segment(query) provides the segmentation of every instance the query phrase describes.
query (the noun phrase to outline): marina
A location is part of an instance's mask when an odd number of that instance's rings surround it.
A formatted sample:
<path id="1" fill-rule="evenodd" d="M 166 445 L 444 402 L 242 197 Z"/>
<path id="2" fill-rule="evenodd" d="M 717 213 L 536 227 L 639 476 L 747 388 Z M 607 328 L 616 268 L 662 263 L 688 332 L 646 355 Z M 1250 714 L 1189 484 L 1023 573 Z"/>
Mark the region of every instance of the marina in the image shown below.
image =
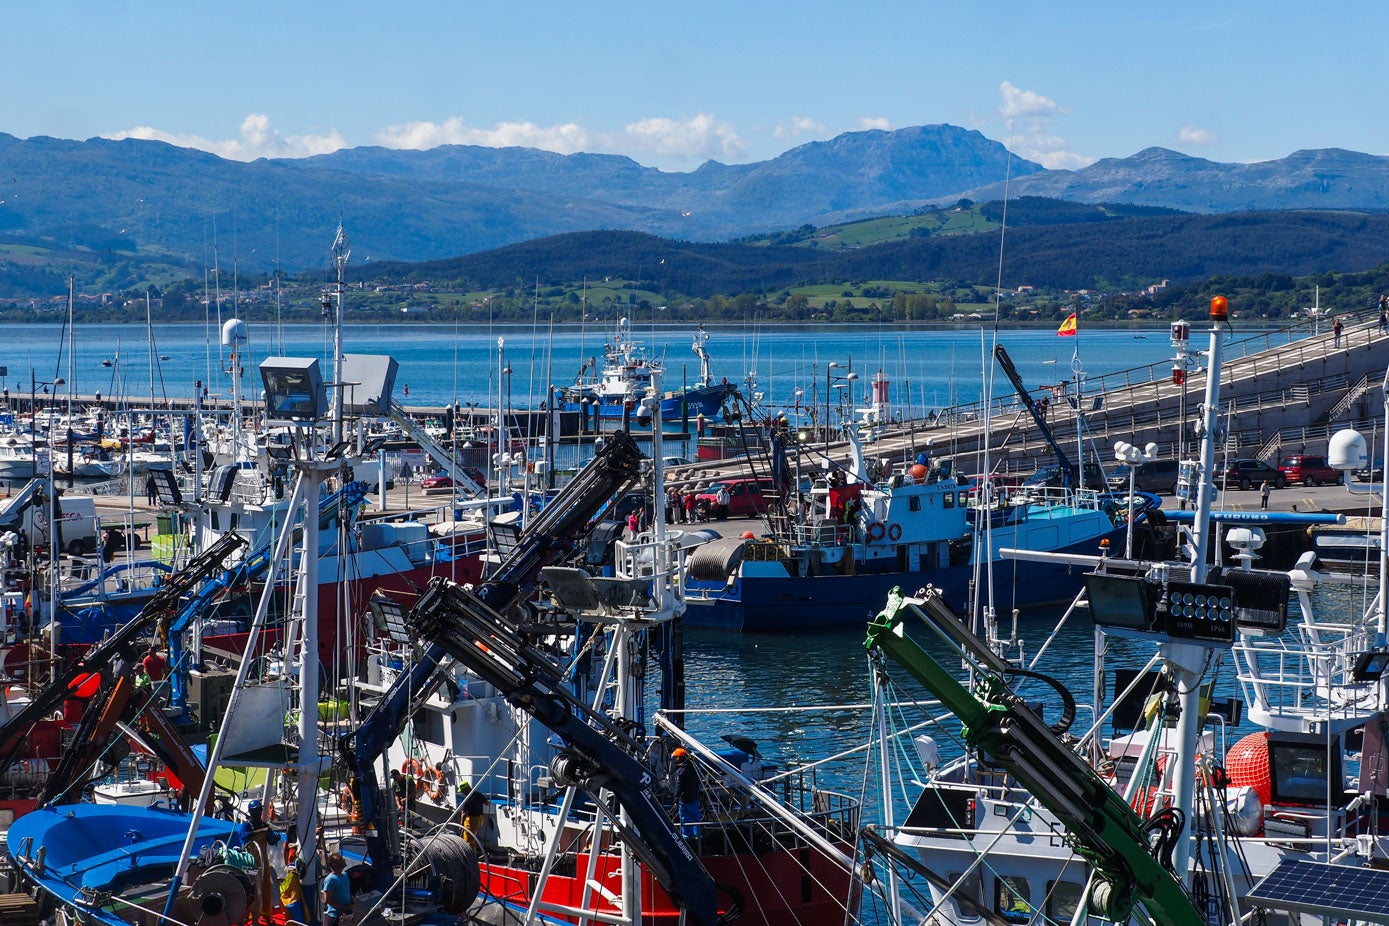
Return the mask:
<path id="1" fill-rule="evenodd" d="M 1237 823 L 1242 870 L 1198 910 L 1181 868 L 1134 834 L 1162 815 L 1183 865 L 1191 840 L 1222 840 L 1222 828 L 1181 831 L 1219 798 L 1193 795 L 1173 770 L 1199 750 L 1208 762 L 1265 741 L 1322 730 L 1310 719 L 1282 724 L 1273 634 L 1326 607 L 1312 549 L 1319 536 L 1339 564 L 1381 555 L 1382 545 L 1348 546 L 1347 515 L 1377 515 L 1342 486 L 1218 484 L 1216 457 L 1274 458 L 1290 446 L 1349 461 L 1330 482 L 1368 465 L 1366 448 L 1340 436 L 1383 410 L 1368 382 L 1376 334 L 1363 322 L 1346 338 L 1273 331 L 1227 345 L 1220 317 L 1205 351 L 1186 322 L 1169 330 L 1175 358 L 1132 367 L 1032 385 L 1025 370 L 1056 376 L 1042 350 L 984 352 L 1011 381 L 917 412 L 891 405 L 890 373 L 875 370 L 860 397 L 854 367 L 822 357 L 776 394 L 749 373 L 716 384 L 719 400 L 690 415 L 693 392 L 663 390 L 664 364 L 623 345 L 595 392 L 520 401 L 504 387 L 516 370 L 493 341 L 491 391 L 435 408 L 401 405 L 412 370 L 390 355 L 266 356 L 219 401 L 220 384 L 182 406 L 107 396 L 10 406 L 14 439 L 34 464 L 5 505 L 8 705 L 0 727 L 13 876 L 45 910 L 112 925 L 158 916 L 211 926 L 219 916 L 294 923 L 336 865 L 351 873 L 353 915 L 366 922 L 540 921 L 817 923 L 1069 919 L 1084 908 L 1114 921 L 1234 922 L 1244 896 L 1300 915 L 1267 880 L 1293 862 L 1352 870 L 1346 848 L 1377 853 L 1373 805 L 1287 829 L 1310 812 L 1231 767 L 1232 779 L 1258 795 L 1262 823 Z M 1258 610 L 1283 616 L 1233 645 L 1240 672 L 1208 680 L 1215 736 L 1176 745 L 1139 721 L 1108 742 L 1037 739 L 1065 732 L 1088 695 L 1091 722 L 1142 671 L 1154 593 L 1127 593 L 1125 618 L 1100 574 L 1163 584 L 1185 551 L 1238 590 L 1230 571 L 1269 556 Z M 881 655 L 860 656 L 862 639 L 910 611 L 943 637 L 920 650 L 998 678 L 999 704 L 1067 718 L 1030 727 L 1028 754 L 1050 756 L 1042 774 L 978 733 L 985 721 L 940 667 L 890 645 L 923 691 L 886 693 Z M 1153 457 L 1187 460 L 1170 491 L 1140 492 L 1109 471 Z M 1336 736 L 1363 726 L 1377 701 L 1378 677 L 1323 693 L 1344 712 Z M 1301 658 L 1332 667 L 1382 650 L 1357 629 L 1340 650 Z M 232 320 L 220 332 L 232 372 L 252 358 L 250 328 Z M 126 467 L 85 478 L 58 463 L 100 451 Z M 937 720 L 893 733 L 889 713 L 923 699 Z M 1014 847 L 1040 829 L 1071 834 L 1040 859 Z M 1056 802 L 1078 780 L 1109 823 Z M 910 758 L 923 796 L 892 784 L 891 767 Z M 1155 703 L 1196 712 L 1185 680 Z M 708 387 L 713 334 L 694 336 Z M 1207 673 L 1181 645 L 1173 651 L 1194 678 Z M 955 852 L 998 857 L 976 873 Z"/>

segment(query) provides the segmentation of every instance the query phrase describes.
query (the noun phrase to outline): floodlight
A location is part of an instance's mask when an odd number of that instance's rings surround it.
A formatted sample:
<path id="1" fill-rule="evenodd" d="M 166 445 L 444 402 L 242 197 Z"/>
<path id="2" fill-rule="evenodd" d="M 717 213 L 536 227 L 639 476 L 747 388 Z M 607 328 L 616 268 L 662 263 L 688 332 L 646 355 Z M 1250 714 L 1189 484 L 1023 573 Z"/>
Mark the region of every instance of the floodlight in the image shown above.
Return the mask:
<path id="1" fill-rule="evenodd" d="M 303 423 L 321 420 L 326 417 L 328 408 L 327 393 L 317 359 L 289 358 L 268 358 L 260 364 L 260 370 L 265 390 L 267 417 L 271 423 L 292 422 Z"/>

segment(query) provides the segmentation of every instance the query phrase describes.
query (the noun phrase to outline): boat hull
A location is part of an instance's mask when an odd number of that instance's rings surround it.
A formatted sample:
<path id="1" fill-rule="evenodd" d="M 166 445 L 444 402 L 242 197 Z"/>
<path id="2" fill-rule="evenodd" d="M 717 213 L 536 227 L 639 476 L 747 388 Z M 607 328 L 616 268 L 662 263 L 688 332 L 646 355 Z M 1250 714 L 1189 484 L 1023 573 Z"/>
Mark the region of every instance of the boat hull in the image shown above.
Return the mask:
<path id="1" fill-rule="evenodd" d="M 682 620 L 685 626 L 755 633 L 784 633 L 810 630 L 861 629 L 881 608 L 891 590 L 900 586 L 908 595 L 929 584 L 941 590 L 952 608 L 965 612 L 976 567 L 972 564 L 933 569 L 808 576 L 750 574 L 752 564 L 744 563 L 744 574 L 728 588 L 691 580 L 687 593 L 687 610 Z M 1013 609 L 1033 609 L 1067 604 L 1079 592 L 1085 569 L 1065 564 L 1002 560 L 993 564 L 997 612 L 1005 615 Z M 1096 554 L 1099 537 L 1058 550 L 1067 553 Z M 1121 544 L 1125 532 L 1119 528 L 1106 535 L 1111 545 Z"/>

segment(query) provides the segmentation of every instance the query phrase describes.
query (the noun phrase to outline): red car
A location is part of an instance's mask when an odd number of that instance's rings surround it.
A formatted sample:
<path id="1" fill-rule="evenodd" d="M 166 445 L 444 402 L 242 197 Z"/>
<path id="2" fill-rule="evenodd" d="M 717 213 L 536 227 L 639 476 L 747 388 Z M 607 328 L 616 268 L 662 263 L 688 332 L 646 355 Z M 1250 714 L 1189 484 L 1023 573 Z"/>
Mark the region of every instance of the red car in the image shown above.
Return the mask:
<path id="1" fill-rule="evenodd" d="M 451 491 L 455 484 L 450 476 L 443 474 L 438 474 L 427 477 L 420 482 L 420 489 L 425 492 L 444 492 Z M 486 479 L 482 472 L 474 468 L 467 468 L 463 471 L 479 485 L 486 486 Z"/>

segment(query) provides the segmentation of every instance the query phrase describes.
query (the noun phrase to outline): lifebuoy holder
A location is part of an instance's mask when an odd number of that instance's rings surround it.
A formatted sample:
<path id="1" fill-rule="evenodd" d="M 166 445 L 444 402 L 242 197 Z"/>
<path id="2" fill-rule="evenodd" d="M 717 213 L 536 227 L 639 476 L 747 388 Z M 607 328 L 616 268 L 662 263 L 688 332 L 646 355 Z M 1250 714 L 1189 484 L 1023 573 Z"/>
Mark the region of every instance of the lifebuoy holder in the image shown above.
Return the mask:
<path id="1" fill-rule="evenodd" d="M 903 531 L 900 523 L 892 522 L 887 529 L 887 536 L 889 540 L 895 542 L 901 539 Z"/>

